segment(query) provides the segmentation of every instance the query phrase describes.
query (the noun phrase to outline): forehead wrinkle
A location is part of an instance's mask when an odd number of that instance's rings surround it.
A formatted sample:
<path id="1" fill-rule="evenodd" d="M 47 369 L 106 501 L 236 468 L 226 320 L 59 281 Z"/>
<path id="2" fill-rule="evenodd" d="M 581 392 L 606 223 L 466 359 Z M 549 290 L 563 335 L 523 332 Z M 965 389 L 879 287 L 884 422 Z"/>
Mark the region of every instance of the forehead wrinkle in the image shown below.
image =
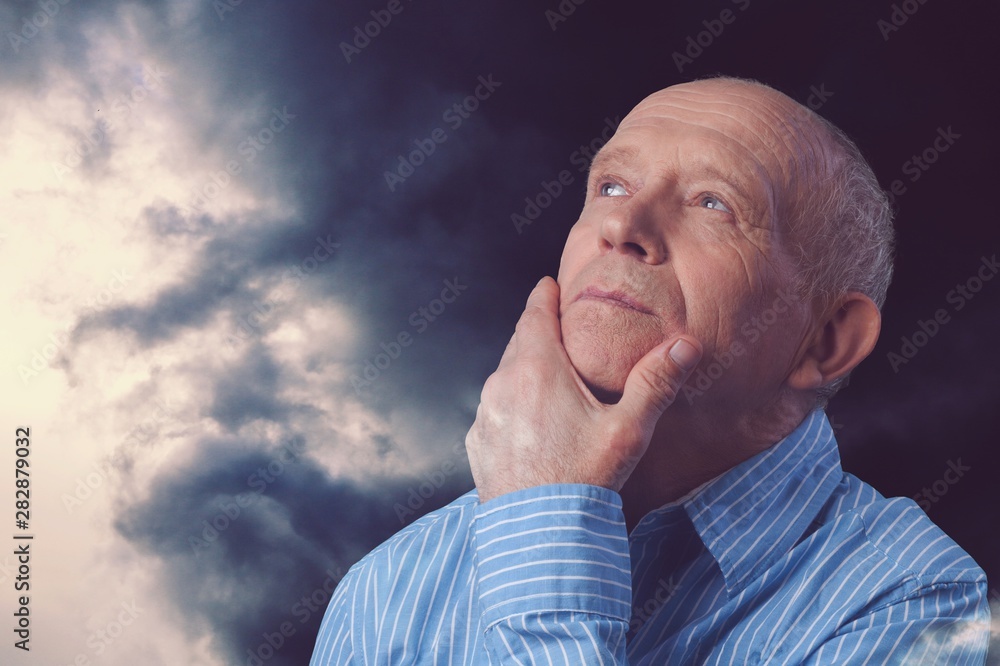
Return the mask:
<path id="1" fill-rule="evenodd" d="M 697 176 L 703 176 L 710 180 L 718 181 L 733 189 L 747 207 L 749 215 L 744 220 L 748 225 L 770 231 L 774 231 L 774 188 L 761 173 L 762 167 L 758 164 L 752 164 L 752 170 L 756 172 L 756 179 L 751 173 L 745 176 L 732 173 L 725 173 L 706 160 L 695 158 Z M 766 187 L 752 186 L 763 182 L 768 182 Z M 748 189 L 747 183 L 751 184 Z"/>
<path id="2" fill-rule="evenodd" d="M 732 161 L 744 168 L 734 173 L 727 173 L 711 164 L 711 156 L 705 154 L 704 150 L 695 151 L 681 142 L 675 142 L 677 160 L 683 154 L 692 154 L 697 155 L 690 160 L 703 172 L 711 170 L 715 176 L 723 182 L 732 186 L 753 208 L 753 212 L 763 219 L 767 229 L 773 231 L 775 227 L 776 203 L 778 195 L 771 175 L 752 150 L 719 129 L 711 126 L 699 125 L 700 129 L 719 137 L 703 136 L 700 140 L 710 142 L 714 150 L 728 152 L 732 157 Z M 657 123 L 640 119 L 630 124 L 632 128 L 641 130 L 646 129 L 655 132 L 662 131 L 662 126 Z M 670 116 L 657 116 L 685 123 L 683 119 Z M 755 227 L 762 228 L 757 224 L 750 224 Z"/>
<path id="3" fill-rule="evenodd" d="M 635 160 L 640 157 L 640 153 L 639 149 L 633 146 L 613 146 L 609 148 L 607 143 L 593 158 L 588 168 L 588 179 L 595 170 L 605 169 L 616 164 L 620 165 Z"/>
<path id="4" fill-rule="evenodd" d="M 778 94 L 754 96 L 744 94 L 730 89 L 716 93 L 703 92 L 696 89 L 676 89 L 671 88 L 657 93 L 640 102 L 639 107 L 646 105 L 654 108 L 658 106 L 673 106 L 699 115 L 705 110 L 671 102 L 671 97 L 678 97 L 683 100 L 690 97 L 708 98 L 708 104 L 729 107 L 752 115 L 774 139 L 779 139 L 788 148 L 785 138 L 792 137 L 799 148 L 806 148 L 812 157 L 816 157 L 813 142 L 809 138 L 820 139 L 816 130 L 808 121 L 808 115 L 802 115 L 806 109 L 790 98 Z M 747 126 L 734 115 L 728 115 L 727 119 L 737 122 L 756 134 L 761 130 Z M 741 103 L 728 101 L 723 97 L 734 97 L 745 101 Z M 802 117 L 807 119 L 807 123 L 795 123 L 790 120 Z M 812 131 L 808 133 L 804 130 L 808 124 Z M 660 97 L 655 101 L 647 101 L 654 97 Z M 693 102 L 697 104 L 697 100 L 687 100 Z"/>
<path id="5" fill-rule="evenodd" d="M 797 218 L 804 202 L 814 191 L 825 187 L 826 179 L 832 168 L 834 150 L 826 130 L 811 117 L 812 112 L 781 93 L 762 94 L 759 99 L 736 91 L 725 91 L 727 96 L 747 100 L 745 105 L 715 99 L 712 103 L 731 106 L 756 118 L 763 131 L 750 127 L 739 119 L 732 119 L 745 128 L 778 158 L 779 168 L 784 178 L 783 187 L 786 195 L 779 200 L 781 218 L 791 220 Z M 709 97 L 708 93 L 693 90 L 688 92 L 696 96 Z M 775 146 L 781 146 L 787 159 L 783 160 Z M 771 139 L 771 144 L 764 140 L 765 135 Z"/>
<path id="6" fill-rule="evenodd" d="M 737 142 L 738 150 L 729 142 L 710 137 L 704 137 L 711 145 L 711 150 L 692 150 L 689 146 L 682 144 L 678 145 L 678 154 L 684 156 L 692 167 L 695 177 L 706 177 L 723 183 L 734 190 L 751 209 L 751 217 L 756 216 L 764 218 L 765 228 L 773 228 L 773 203 L 775 195 L 774 185 L 765 167 L 755 157 L 751 151 Z M 727 153 L 732 156 L 732 162 L 740 167 L 729 171 L 720 168 L 716 165 L 718 152 Z M 722 134 L 713 128 L 706 128 L 710 132 Z M 760 227 L 749 218 L 746 223 Z"/>
<path id="7" fill-rule="evenodd" d="M 801 214 L 806 201 L 816 192 L 826 188 L 827 174 L 831 173 L 831 148 L 827 132 L 812 119 L 804 108 L 793 100 L 781 96 L 762 105 L 758 114 L 756 106 L 746 109 L 747 113 L 757 118 L 765 130 L 753 132 L 762 140 L 766 136 L 772 141 L 771 146 L 764 142 L 777 158 L 783 178 L 782 187 L 785 195 L 779 199 L 779 210 L 775 212 L 785 223 L 789 234 L 792 226 Z M 764 122 L 763 117 L 772 118 L 772 122 Z"/>
<path id="8" fill-rule="evenodd" d="M 771 189 L 780 184 L 784 197 L 774 197 L 783 217 L 794 216 L 811 183 L 822 183 L 830 159 L 823 135 L 810 125 L 807 133 L 805 124 L 794 124 L 788 119 L 802 114 L 779 113 L 777 109 L 796 103 L 792 100 L 764 98 L 764 101 L 729 91 L 726 95 L 749 100 L 745 105 L 718 99 L 718 95 L 696 91 L 667 89 L 646 98 L 633 111 L 637 115 L 625 119 L 622 124 L 642 124 L 636 122 L 649 116 L 674 120 L 719 132 L 755 156 L 754 143 L 771 153 L 781 182 L 771 183 Z M 682 102 L 686 96 L 711 97 L 710 105 L 733 108 L 737 114 L 690 106 L 671 98 L 681 97 Z M 721 117 L 723 121 L 721 128 L 698 122 L 697 118 L 707 115 Z M 664 108 L 691 114 L 696 118 L 680 117 L 657 110 Z M 727 125 L 735 125 L 743 130 L 737 138 L 724 131 Z M 755 120 L 763 130 L 752 126 L 738 114 L 747 114 Z M 785 131 L 774 130 L 775 123 Z M 779 158 L 783 150 L 786 160 Z M 758 113 L 757 107 L 763 107 L 762 113 Z"/>
<path id="9" fill-rule="evenodd" d="M 753 110 L 741 105 L 727 102 L 714 102 L 715 105 L 726 107 L 751 114 L 759 124 L 770 136 L 766 137 L 759 128 L 751 125 L 730 113 L 726 113 L 722 111 L 688 106 L 680 104 L 666 102 L 652 105 L 646 108 L 666 107 L 690 113 L 698 117 L 711 116 L 720 118 L 724 121 L 719 128 L 708 124 L 697 123 L 690 118 L 686 118 L 668 115 L 658 117 L 666 117 L 686 123 L 693 124 L 720 132 L 729 138 L 740 143 L 758 143 L 761 147 L 775 152 L 775 144 L 779 144 L 788 153 L 794 158 L 794 151 L 790 150 L 790 146 L 784 134 L 773 131 L 766 118 L 761 117 Z M 725 131 L 727 126 L 736 125 L 743 130 L 744 137 L 735 137 Z M 771 138 L 771 143 L 766 139 Z"/>
<path id="10" fill-rule="evenodd" d="M 698 122 L 688 118 L 667 114 L 658 114 L 656 118 L 672 120 L 689 125 L 693 125 L 701 129 L 720 135 L 729 142 L 739 145 L 750 156 L 756 161 L 760 162 L 759 149 L 772 149 L 761 138 L 751 131 L 744 132 L 745 136 L 734 137 L 725 126 L 721 127 L 713 123 Z M 698 115 L 702 119 L 707 115 L 720 117 L 729 120 L 730 116 L 717 111 L 701 111 Z M 740 161 L 745 161 L 747 157 L 743 156 Z M 629 124 L 642 124 L 637 121 Z M 652 121 L 651 126 L 656 124 Z"/>
<path id="11" fill-rule="evenodd" d="M 812 120 L 810 111 L 792 99 L 780 93 L 762 94 L 758 97 L 741 93 L 737 90 L 727 89 L 717 93 L 713 93 L 690 89 L 678 90 L 666 89 L 657 93 L 668 99 L 652 103 L 652 106 L 663 105 L 670 106 L 669 96 L 711 98 L 708 104 L 716 104 L 734 108 L 754 116 L 774 141 L 770 144 L 762 137 L 759 130 L 748 126 L 734 117 L 726 116 L 748 129 L 763 145 L 773 149 L 774 143 L 780 143 L 791 157 L 791 161 L 795 166 L 794 172 L 789 174 L 791 181 L 801 174 L 803 186 L 808 186 L 810 177 L 821 182 L 827 172 L 830 159 L 827 133 Z M 721 99 L 722 95 L 747 100 L 743 105 Z M 698 109 L 676 103 L 677 107 L 696 114 L 705 113 Z M 764 118 L 758 113 L 758 109 L 771 118 Z"/>

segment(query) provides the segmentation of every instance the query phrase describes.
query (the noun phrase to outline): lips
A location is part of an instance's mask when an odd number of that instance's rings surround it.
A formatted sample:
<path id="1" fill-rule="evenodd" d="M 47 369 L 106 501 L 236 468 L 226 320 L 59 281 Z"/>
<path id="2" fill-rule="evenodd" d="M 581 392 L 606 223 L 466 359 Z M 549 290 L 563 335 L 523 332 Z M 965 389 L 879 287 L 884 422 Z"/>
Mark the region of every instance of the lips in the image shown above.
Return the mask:
<path id="1" fill-rule="evenodd" d="M 609 304 L 640 312 L 646 314 L 653 314 L 651 309 L 646 306 L 636 299 L 620 291 L 608 291 L 596 287 L 590 286 L 581 291 L 573 301 L 586 300 L 596 300 L 603 301 Z"/>

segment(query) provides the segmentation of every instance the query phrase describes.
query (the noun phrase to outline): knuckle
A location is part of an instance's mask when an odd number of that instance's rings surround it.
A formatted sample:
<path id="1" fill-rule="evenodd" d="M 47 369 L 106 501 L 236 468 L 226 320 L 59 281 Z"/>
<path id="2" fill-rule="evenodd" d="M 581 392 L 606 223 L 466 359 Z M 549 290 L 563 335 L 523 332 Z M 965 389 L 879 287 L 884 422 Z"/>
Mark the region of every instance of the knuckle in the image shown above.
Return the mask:
<path id="1" fill-rule="evenodd" d="M 547 377 L 547 373 L 543 367 L 536 363 L 522 363 L 518 369 L 517 376 L 517 383 L 516 387 L 518 391 L 536 393 L 545 384 Z"/>
<path id="2" fill-rule="evenodd" d="M 525 329 L 534 326 L 543 314 L 543 309 L 536 305 L 527 305 L 515 327 L 515 333 L 520 332 Z"/>
<path id="3" fill-rule="evenodd" d="M 528 398 L 544 396 L 544 388 L 549 379 L 546 369 L 537 363 L 533 362 L 515 361 L 491 374 L 484 383 L 480 397 L 481 403 L 494 406 L 513 401 L 522 401 Z"/>
<path id="4" fill-rule="evenodd" d="M 658 394 L 656 399 L 657 407 L 660 411 L 663 411 L 670 407 L 675 401 L 677 396 L 678 391 L 671 385 L 669 388 L 665 389 L 662 393 Z"/>
<path id="5" fill-rule="evenodd" d="M 488 377 L 484 384 L 480 396 L 480 407 L 477 416 L 481 413 L 483 404 L 491 404 L 498 396 L 501 390 L 501 386 L 503 379 L 501 375 L 501 371 L 496 371 Z"/>
<path id="6" fill-rule="evenodd" d="M 630 452 L 637 442 L 641 441 L 644 433 L 639 423 L 632 419 L 613 419 L 605 422 L 602 428 L 602 433 L 605 444 L 610 450 L 620 454 Z"/>
<path id="7" fill-rule="evenodd" d="M 644 378 L 653 389 L 656 405 L 659 409 L 663 410 L 670 406 L 676 398 L 679 391 L 679 381 L 671 372 L 658 372 L 654 370 L 648 369 L 645 372 Z"/>

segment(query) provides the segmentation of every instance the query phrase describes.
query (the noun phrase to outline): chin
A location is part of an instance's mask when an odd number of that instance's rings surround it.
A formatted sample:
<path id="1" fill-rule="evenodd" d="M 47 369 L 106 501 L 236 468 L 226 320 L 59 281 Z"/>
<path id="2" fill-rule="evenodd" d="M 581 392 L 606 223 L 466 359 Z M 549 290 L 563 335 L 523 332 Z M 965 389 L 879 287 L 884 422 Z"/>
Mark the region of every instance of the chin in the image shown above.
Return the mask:
<path id="1" fill-rule="evenodd" d="M 657 344 L 660 340 L 653 341 L 648 347 L 638 346 L 619 336 L 597 336 L 591 331 L 577 329 L 563 334 L 563 342 L 570 360 L 577 372 L 597 399 L 608 404 L 617 403 L 622 396 L 627 377 L 638 360 L 642 358 L 647 351 Z"/>
<path id="2" fill-rule="evenodd" d="M 620 376 L 616 377 L 608 376 L 609 373 L 599 371 L 596 373 L 588 372 L 578 367 L 577 370 L 586 385 L 595 398 L 601 402 L 607 404 L 615 404 L 620 401 L 624 391 L 625 377 Z"/>

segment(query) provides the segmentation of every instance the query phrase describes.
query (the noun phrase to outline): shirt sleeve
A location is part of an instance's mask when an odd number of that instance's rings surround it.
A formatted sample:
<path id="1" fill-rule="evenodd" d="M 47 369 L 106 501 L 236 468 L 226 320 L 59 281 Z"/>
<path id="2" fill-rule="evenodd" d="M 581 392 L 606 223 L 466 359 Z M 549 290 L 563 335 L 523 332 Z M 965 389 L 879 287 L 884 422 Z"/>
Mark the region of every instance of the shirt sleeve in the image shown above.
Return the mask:
<path id="1" fill-rule="evenodd" d="M 474 555 L 476 559 L 476 591 L 484 627 L 486 647 L 494 664 L 627 664 L 625 653 L 632 598 L 629 544 L 620 496 L 610 489 L 586 484 L 552 484 L 514 491 L 478 505 L 473 524 Z"/>
<path id="2" fill-rule="evenodd" d="M 958 583 L 938 583 L 923 587 L 903 600 L 885 606 L 846 625 L 832 638 L 823 644 L 806 662 L 809 666 L 832 664 L 877 664 L 981 666 L 986 663 L 991 617 L 985 583 L 962 582 Z"/>
<path id="3" fill-rule="evenodd" d="M 352 568 L 348 571 L 337 585 L 327 607 L 317 638 L 309 666 L 347 666 L 355 663 L 353 644 L 355 614 L 354 609 L 354 599 L 357 586 L 357 570 Z"/>

